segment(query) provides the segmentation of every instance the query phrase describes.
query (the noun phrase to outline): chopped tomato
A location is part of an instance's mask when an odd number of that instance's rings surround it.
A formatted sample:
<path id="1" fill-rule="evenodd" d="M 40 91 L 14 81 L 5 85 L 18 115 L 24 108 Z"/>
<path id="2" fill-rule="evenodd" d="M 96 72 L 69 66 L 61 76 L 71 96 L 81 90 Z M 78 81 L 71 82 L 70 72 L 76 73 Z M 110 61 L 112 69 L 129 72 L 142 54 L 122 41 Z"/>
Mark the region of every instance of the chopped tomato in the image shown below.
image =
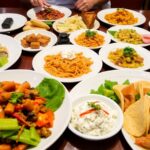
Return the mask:
<path id="1" fill-rule="evenodd" d="M 53 112 L 49 110 L 48 112 L 44 113 L 38 113 L 38 119 L 36 123 L 37 126 L 40 127 L 48 126 L 49 127 L 53 127 L 54 113 Z"/>

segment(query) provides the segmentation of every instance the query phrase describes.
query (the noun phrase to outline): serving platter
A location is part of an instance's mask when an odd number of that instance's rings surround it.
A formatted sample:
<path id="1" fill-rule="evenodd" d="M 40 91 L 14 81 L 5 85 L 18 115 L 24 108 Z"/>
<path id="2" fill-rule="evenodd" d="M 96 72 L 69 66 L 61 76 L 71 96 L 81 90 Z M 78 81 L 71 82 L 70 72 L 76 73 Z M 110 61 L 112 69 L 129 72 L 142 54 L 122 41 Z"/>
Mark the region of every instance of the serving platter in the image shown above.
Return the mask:
<path id="1" fill-rule="evenodd" d="M 22 32 L 16 35 L 16 36 L 13 38 L 17 40 L 22 48 L 23 51 L 32 52 L 37 52 L 41 50 L 43 50 L 49 48 L 54 45 L 56 44 L 57 40 L 57 36 L 53 33 L 52 32 L 40 29 L 39 30 L 35 29 L 37 30 L 30 30 Z M 40 46 L 40 47 L 39 49 L 35 49 L 29 48 L 31 47 L 26 48 L 21 45 L 21 40 L 25 37 L 29 35 L 30 35 L 32 34 L 36 34 L 34 35 L 40 34 L 46 36 L 50 38 L 50 40 L 47 46 L 44 46 L 46 47 Z"/>
<path id="2" fill-rule="evenodd" d="M 89 77 L 90 77 L 96 74 L 101 70 L 102 66 L 102 62 L 98 55 L 93 51 L 87 48 L 79 46 L 71 45 L 57 45 L 45 50 L 41 51 L 34 56 L 32 63 L 33 69 L 38 72 L 42 73 L 50 77 L 56 78 L 58 80 L 62 82 L 70 83 L 73 82 L 77 82 Z M 90 68 L 91 68 L 92 71 L 86 74 L 79 77 L 71 78 L 65 78 L 57 77 L 53 75 L 50 74 L 44 70 L 44 63 L 45 65 L 44 57 L 48 55 L 55 55 L 59 53 L 63 52 L 66 51 L 73 51 L 75 53 L 80 53 L 82 52 L 85 57 L 90 58 L 93 62 L 93 63 Z"/>
<path id="3" fill-rule="evenodd" d="M 104 63 L 115 69 L 124 70 L 146 70 L 150 69 L 150 65 L 149 60 L 150 56 L 150 52 L 146 49 L 142 47 L 136 45 L 124 43 L 114 43 L 106 45 L 99 50 L 99 54 L 101 59 L 102 59 Z M 112 52 L 116 51 L 116 49 L 121 48 L 126 48 L 124 47 L 129 47 L 135 49 L 135 50 L 144 60 L 144 65 L 140 67 L 136 68 L 127 68 L 119 66 L 110 61 L 110 59 L 108 57 L 109 53 Z"/>
<path id="4" fill-rule="evenodd" d="M 22 50 L 21 46 L 19 44 L 16 40 L 9 36 L 8 35 L 0 34 L 0 44 L 5 47 L 7 48 L 8 54 L 8 61 L 4 66 L 0 67 L 0 71 L 6 70 L 7 69 L 13 65 L 19 58 L 21 56 Z"/>
<path id="5" fill-rule="evenodd" d="M 20 28 L 25 25 L 25 24 L 27 20 L 25 16 L 15 13 L 1 13 L 0 16 L 0 31 L 1 33 L 13 31 Z M 3 22 L 6 18 L 12 18 L 13 19 L 13 23 L 11 27 L 7 29 L 2 28 L 2 24 Z"/>
<path id="6" fill-rule="evenodd" d="M 73 88 L 70 92 L 70 96 L 76 98 L 79 96 L 77 95 L 83 96 L 90 93 L 91 89 L 97 89 L 101 83 L 102 84 L 103 84 L 105 80 L 118 81 L 116 82 L 121 83 L 128 79 L 131 82 L 144 80 L 146 81 L 150 81 L 150 73 L 142 71 L 138 71 L 120 70 L 111 70 L 113 71 L 108 71 L 102 72 L 94 76 L 82 81 L 73 87 Z M 127 133 L 125 129 L 123 127 L 122 132 L 124 137 L 130 146 L 133 150 L 141 150 L 142 148 L 136 145 L 135 145 L 134 141 L 131 136 Z"/>
<path id="7" fill-rule="evenodd" d="M 89 47 L 87 48 L 94 49 L 98 49 L 110 43 L 111 40 L 109 36 L 104 32 L 98 30 L 92 29 L 92 30 L 89 31 L 93 31 L 98 33 L 98 34 L 103 36 L 104 38 L 104 43 L 103 44 L 96 47 Z M 71 33 L 69 37 L 71 43 L 75 45 L 79 45 L 80 44 L 76 43 L 75 39 L 81 34 L 89 30 L 87 29 L 81 29 L 83 30 L 78 30 Z"/>
<path id="8" fill-rule="evenodd" d="M 28 150 L 37 150 L 46 149 L 49 147 L 59 138 L 66 128 L 69 122 L 71 114 L 71 103 L 70 103 L 67 89 L 64 86 L 65 90 L 65 97 L 63 101 L 63 102 L 60 107 L 55 113 L 55 118 L 53 128 L 50 130 L 52 130 L 52 134 L 48 138 L 42 139 L 38 146 L 37 146 L 33 148 L 28 148 Z M 31 85 L 33 87 L 37 86 L 46 76 L 42 74 L 38 73 L 34 71 L 28 70 L 22 70 L 18 69 L 16 70 L 9 70 L 1 72 L 0 73 L 0 81 L 14 81 L 20 83 L 24 83 L 22 82 L 28 81 Z M 60 127 L 61 124 L 61 129 Z"/>
<path id="9" fill-rule="evenodd" d="M 118 24 L 113 24 L 109 22 L 105 19 L 105 15 L 112 13 L 117 11 L 118 8 L 107 8 L 109 9 L 105 9 L 98 12 L 97 16 L 99 20 L 107 24 L 112 25 L 116 25 Z M 139 18 L 138 19 L 137 23 L 134 23 L 133 26 L 138 26 L 143 24 L 144 22 L 145 24 L 146 18 L 143 14 L 142 14 L 139 12 L 133 10 L 127 9 L 126 10 L 132 13 L 135 18 Z"/>
<path id="10" fill-rule="evenodd" d="M 121 29 L 130 29 L 135 30 L 138 34 L 143 35 L 150 35 L 150 32 L 147 30 L 139 27 L 135 27 L 130 25 L 123 26 L 119 25 L 118 26 L 114 26 L 109 28 L 107 31 L 107 33 L 111 38 L 114 42 L 125 43 L 127 42 L 119 41 L 120 40 L 116 38 L 111 34 L 108 32 L 110 31 L 119 31 Z M 143 44 L 135 44 L 143 47 L 148 46 L 150 45 L 150 43 L 146 43 L 148 44 L 145 43 Z"/>
<path id="11" fill-rule="evenodd" d="M 53 8 L 61 12 L 62 13 L 64 13 L 64 15 L 62 18 L 59 19 L 66 18 L 69 17 L 72 13 L 70 9 L 66 7 L 61 6 L 51 5 L 51 8 Z M 38 19 L 36 15 L 36 13 L 42 10 L 44 10 L 44 8 L 40 7 L 34 7 L 36 8 L 32 8 L 27 11 L 27 16 L 31 19 Z M 58 19 L 54 20 L 50 20 L 53 21 L 60 20 Z M 45 20 L 44 20 L 42 21 L 47 21 Z"/>
<path id="12" fill-rule="evenodd" d="M 64 31 L 59 30 L 57 26 L 59 24 L 60 24 L 64 23 L 66 19 L 62 19 L 55 21 L 52 26 L 53 26 L 53 28 L 56 32 L 60 33 L 64 33 L 64 32 Z M 92 29 L 98 29 L 100 26 L 100 24 L 98 20 L 95 20 L 94 25 Z M 65 33 L 70 34 L 72 33 L 70 32 L 65 32 Z M 81 27 L 81 29 L 82 29 L 82 28 Z"/>

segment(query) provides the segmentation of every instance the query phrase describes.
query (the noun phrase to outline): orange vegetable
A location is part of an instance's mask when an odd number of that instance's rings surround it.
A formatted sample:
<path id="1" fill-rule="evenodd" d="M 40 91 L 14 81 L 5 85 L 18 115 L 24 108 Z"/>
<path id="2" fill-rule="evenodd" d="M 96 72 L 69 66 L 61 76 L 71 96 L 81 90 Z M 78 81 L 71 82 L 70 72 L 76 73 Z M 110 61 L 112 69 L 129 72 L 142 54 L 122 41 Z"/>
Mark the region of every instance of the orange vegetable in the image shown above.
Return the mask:
<path id="1" fill-rule="evenodd" d="M 10 144 L 0 144 L 0 150 L 11 150 L 11 148 Z"/>
<path id="2" fill-rule="evenodd" d="M 0 118 L 4 118 L 5 116 L 4 110 L 3 109 L 1 105 L 0 108 Z"/>
<path id="3" fill-rule="evenodd" d="M 5 113 L 10 115 L 14 113 L 15 107 L 12 103 L 8 103 L 6 106 L 4 112 L 5 110 Z"/>
<path id="4" fill-rule="evenodd" d="M 54 115 L 54 113 L 53 112 L 49 110 L 48 112 L 44 113 L 38 113 L 38 119 L 36 123 L 37 126 L 40 127 L 48 126 L 49 127 L 53 127 Z"/>
<path id="5" fill-rule="evenodd" d="M 96 109 L 90 109 L 80 114 L 80 117 L 84 117 L 83 116 L 91 113 L 96 111 Z"/>
<path id="6" fill-rule="evenodd" d="M 0 84 L 2 84 L 2 88 L 6 91 L 11 91 L 15 90 L 15 82 L 11 81 L 4 81 Z"/>

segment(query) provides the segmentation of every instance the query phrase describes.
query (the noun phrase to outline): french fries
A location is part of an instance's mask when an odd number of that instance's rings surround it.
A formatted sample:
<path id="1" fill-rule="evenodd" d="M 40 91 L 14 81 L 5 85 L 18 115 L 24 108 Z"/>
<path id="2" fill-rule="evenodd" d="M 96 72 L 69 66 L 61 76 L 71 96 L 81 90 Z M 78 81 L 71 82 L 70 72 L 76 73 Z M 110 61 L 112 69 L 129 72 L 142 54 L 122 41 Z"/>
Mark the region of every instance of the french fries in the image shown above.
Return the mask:
<path id="1" fill-rule="evenodd" d="M 38 20 L 33 19 L 31 20 L 26 22 L 25 27 L 24 25 L 23 31 L 25 31 L 35 29 L 42 29 L 49 30 L 50 28 L 47 24 L 43 22 Z"/>

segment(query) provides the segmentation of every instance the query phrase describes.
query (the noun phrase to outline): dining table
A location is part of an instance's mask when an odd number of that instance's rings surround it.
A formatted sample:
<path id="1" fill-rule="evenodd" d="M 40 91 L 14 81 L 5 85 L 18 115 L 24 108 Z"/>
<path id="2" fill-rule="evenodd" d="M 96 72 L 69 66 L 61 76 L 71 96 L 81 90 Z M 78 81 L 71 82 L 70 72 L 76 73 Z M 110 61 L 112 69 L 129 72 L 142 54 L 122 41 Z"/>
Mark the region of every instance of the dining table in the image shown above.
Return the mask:
<path id="1" fill-rule="evenodd" d="M 108 139 L 100 141 L 93 141 L 85 140 L 79 137 L 74 134 L 67 128 L 64 132 L 55 143 L 48 148 L 48 150 L 131 150 L 130 146 L 129 146 L 124 137 L 121 131 L 119 133 L 112 137 Z M 24 69 L 33 70 L 32 65 L 32 60 L 36 53 L 26 52 L 27 51 L 22 51 L 21 57 L 18 60 L 14 65 L 9 68 L 10 69 Z M 4 7 L 0 7 L 0 13 L 17 13 L 23 15 L 27 17 L 26 14 L 29 8 L 27 7 L 22 7 L 18 8 L 12 7 L 14 8 Z M 139 26 L 145 29 L 150 30 L 149 26 L 150 16 L 150 10 L 135 10 L 143 14 L 146 18 L 146 21 L 143 25 Z M 13 31 L 1 34 L 6 34 L 13 37 L 17 34 L 23 31 L 22 28 Z M 110 26 L 105 24 L 105 23 L 100 22 L 100 25 L 99 30 L 106 32 L 107 30 Z M 70 91 L 77 83 L 65 83 L 66 88 Z M 105 64 L 103 64 L 103 67 L 101 71 L 99 73 L 113 69 Z M 50 30 L 53 32 L 59 37 L 59 34 L 52 29 Z M 80 13 L 76 10 L 72 10 L 73 12 L 73 14 Z M 100 10 L 95 10 L 95 14 L 96 13 Z M 149 50 L 150 50 L 150 47 L 145 47 Z M 61 129 L 61 124 L 60 127 Z"/>

